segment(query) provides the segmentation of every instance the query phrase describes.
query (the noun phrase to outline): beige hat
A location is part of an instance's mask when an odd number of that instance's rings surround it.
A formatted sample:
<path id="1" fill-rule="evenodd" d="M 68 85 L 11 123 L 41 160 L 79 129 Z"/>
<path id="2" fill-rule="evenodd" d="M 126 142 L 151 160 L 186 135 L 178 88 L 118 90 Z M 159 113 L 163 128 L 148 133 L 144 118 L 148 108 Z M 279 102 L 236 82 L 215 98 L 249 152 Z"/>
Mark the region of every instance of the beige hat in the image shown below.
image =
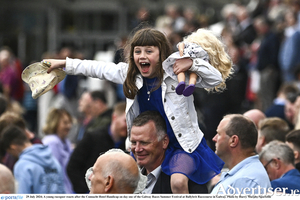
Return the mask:
<path id="1" fill-rule="evenodd" d="M 32 92 L 32 97 L 35 99 L 52 89 L 53 87 L 65 78 L 66 74 L 62 69 L 55 69 L 53 70 L 49 73 L 47 73 L 48 68 L 49 68 L 46 64 L 38 62 L 30 65 L 23 70 L 22 75 L 22 80 L 27 83 L 28 83 L 30 88 Z"/>

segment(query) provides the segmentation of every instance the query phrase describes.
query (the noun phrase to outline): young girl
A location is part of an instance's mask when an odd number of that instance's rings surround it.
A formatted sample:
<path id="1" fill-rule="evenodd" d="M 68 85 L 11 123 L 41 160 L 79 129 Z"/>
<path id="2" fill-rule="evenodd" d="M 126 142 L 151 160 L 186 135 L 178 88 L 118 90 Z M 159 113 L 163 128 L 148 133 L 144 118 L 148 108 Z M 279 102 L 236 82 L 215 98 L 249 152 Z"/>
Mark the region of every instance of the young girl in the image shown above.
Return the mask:
<path id="1" fill-rule="evenodd" d="M 127 58 L 127 63 L 120 63 L 116 64 L 99 61 L 93 61 L 73 59 L 59 60 L 46 60 L 52 64 L 48 72 L 56 68 L 60 68 L 65 67 L 65 71 L 69 74 L 81 74 L 96 78 L 105 79 L 116 83 L 123 84 L 124 93 L 127 98 L 126 109 L 126 117 L 128 132 L 129 134 L 131 128 L 133 119 L 146 110 L 158 110 L 167 122 L 168 134 L 170 142 L 164 161 L 162 164 L 162 170 L 167 174 L 171 176 L 171 187 L 173 193 L 188 193 L 188 179 L 200 184 L 208 182 L 211 178 L 220 173 L 224 163 L 207 145 L 202 133 L 198 125 L 197 114 L 193 102 L 193 96 L 186 97 L 177 95 L 175 89 L 178 84 L 177 80 L 172 79 L 163 69 L 162 63 L 171 53 L 171 48 L 167 39 L 161 32 L 150 28 L 145 28 L 136 32 L 128 44 L 125 50 L 128 53 Z M 194 72 L 200 77 L 197 81 L 196 87 L 212 88 L 223 82 L 221 74 L 218 70 L 207 63 L 203 64 L 203 60 L 198 58 L 192 59 L 188 58 L 184 58 L 176 61 L 173 66 L 175 74 L 189 70 Z"/>

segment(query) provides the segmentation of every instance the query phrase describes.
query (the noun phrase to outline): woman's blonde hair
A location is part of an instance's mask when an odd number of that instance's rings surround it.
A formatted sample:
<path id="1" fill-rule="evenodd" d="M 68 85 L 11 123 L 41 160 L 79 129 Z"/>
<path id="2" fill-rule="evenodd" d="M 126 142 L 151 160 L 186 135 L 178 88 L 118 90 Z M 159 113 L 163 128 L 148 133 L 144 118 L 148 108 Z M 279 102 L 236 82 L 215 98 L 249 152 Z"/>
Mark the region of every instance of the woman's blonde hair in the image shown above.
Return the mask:
<path id="1" fill-rule="evenodd" d="M 136 84 L 136 76 L 140 73 L 139 70 L 135 64 L 133 54 L 135 46 L 153 46 L 158 47 L 159 51 L 159 56 L 160 56 L 158 65 L 158 70 L 156 70 L 156 76 L 158 79 L 156 90 L 160 86 L 163 80 L 163 74 L 164 72 L 162 66 L 162 62 L 172 53 L 171 46 L 165 35 L 161 32 L 155 29 L 151 28 L 143 28 L 135 33 L 133 37 L 129 40 L 125 48 L 125 52 L 127 53 L 126 57 L 126 61 L 129 66 L 126 79 L 123 85 L 123 90 L 126 97 L 130 99 L 134 99 L 138 91 Z"/>
<path id="2" fill-rule="evenodd" d="M 223 91 L 226 87 L 225 81 L 228 79 L 233 72 L 232 63 L 230 56 L 226 52 L 224 43 L 221 40 L 221 38 L 219 38 L 211 31 L 207 29 L 202 28 L 194 32 L 190 35 L 184 38 L 184 42 L 188 42 L 197 44 L 201 46 L 208 54 L 209 56 L 209 60 L 210 64 L 218 70 L 221 74 L 223 79 L 222 83 L 213 88 L 209 89 L 206 88 L 206 90 L 211 91 L 215 90 L 216 91 Z"/>
<path id="3" fill-rule="evenodd" d="M 43 131 L 46 135 L 51 134 L 55 134 L 57 133 L 57 129 L 62 116 L 65 114 L 67 115 L 71 122 L 72 122 L 72 117 L 68 111 L 64 109 L 63 109 L 54 108 L 50 110 L 47 117 L 45 125 L 43 128 Z"/>

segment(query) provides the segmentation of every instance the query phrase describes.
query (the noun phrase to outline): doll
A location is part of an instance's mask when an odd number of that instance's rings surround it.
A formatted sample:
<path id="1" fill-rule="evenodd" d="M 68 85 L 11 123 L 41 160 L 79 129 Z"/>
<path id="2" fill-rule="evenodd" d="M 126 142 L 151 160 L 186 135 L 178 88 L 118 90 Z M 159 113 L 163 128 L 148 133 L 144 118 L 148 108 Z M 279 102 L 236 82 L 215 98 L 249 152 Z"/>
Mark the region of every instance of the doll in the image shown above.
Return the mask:
<path id="1" fill-rule="evenodd" d="M 187 57 L 194 58 L 200 58 L 207 62 L 204 64 L 210 65 L 217 69 L 221 74 L 223 81 L 219 84 L 212 88 L 204 88 L 209 91 L 215 90 L 216 91 L 221 91 L 226 88 L 225 82 L 228 77 L 233 73 L 232 63 L 230 58 L 225 51 L 224 44 L 216 37 L 212 31 L 205 29 L 201 28 L 191 34 L 185 38 L 182 42 L 177 45 L 179 52 L 172 54 L 169 58 L 169 64 L 174 64 L 175 60 L 178 59 Z M 200 81 L 198 76 L 202 76 L 193 72 L 191 67 L 189 71 L 189 79 L 186 75 L 184 71 L 177 74 L 178 85 L 176 88 L 176 93 L 179 95 L 189 96 L 193 93 L 198 79 Z M 186 88 L 186 83 L 187 81 L 189 84 Z"/>
<path id="2" fill-rule="evenodd" d="M 186 87 L 185 82 L 186 77 L 185 76 L 185 72 L 181 72 L 177 75 L 178 81 L 178 85 L 176 88 L 176 93 L 179 95 L 189 96 L 194 92 L 195 88 L 196 81 L 197 77 L 197 74 L 192 72 L 189 73 L 189 85 L 190 86 Z M 185 47 L 187 46 L 182 42 L 178 44 L 178 48 L 181 58 L 184 54 L 190 53 L 188 52 L 184 52 L 185 48 L 187 50 L 189 49 Z M 195 46 L 195 44 L 191 43 L 192 46 Z"/>

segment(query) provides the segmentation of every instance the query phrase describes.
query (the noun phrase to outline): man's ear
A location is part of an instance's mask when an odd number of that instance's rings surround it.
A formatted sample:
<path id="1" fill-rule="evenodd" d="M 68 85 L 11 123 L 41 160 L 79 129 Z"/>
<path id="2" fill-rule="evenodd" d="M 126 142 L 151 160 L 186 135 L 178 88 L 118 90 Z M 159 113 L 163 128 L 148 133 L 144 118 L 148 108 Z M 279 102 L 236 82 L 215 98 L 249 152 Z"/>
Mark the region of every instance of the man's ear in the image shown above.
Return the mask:
<path id="1" fill-rule="evenodd" d="M 300 155 L 299 151 L 294 151 L 294 154 L 295 160 L 298 160 L 300 156 Z"/>
<path id="2" fill-rule="evenodd" d="M 162 141 L 163 139 L 163 149 L 167 149 L 169 142 L 169 138 L 167 134 L 163 137 Z"/>
<path id="3" fill-rule="evenodd" d="M 110 175 L 105 179 L 105 188 L 104 189 L 106 193 L 107 193 L 112 190 L 114 182 L 114 178 Z"/>
<path id="4" fill-rule="evenodd" d="M 9 146 L 9 150 L 14 150 L 14 151 L 18 149 L 18 146 L 14 144 L 12 144 Z"/>
<path id="5" fill-rule="evenodd" d="M 281 168 L 281 164 L 282 164 L 280 159 L 278 158 L 274 158 L 273 165 L 276 169 L 280 169 Z"/>
<path id="6" fill-rule="evenodd" d="M 261 141 L 262 147 L 266 145 L 267 144 L 265 136 L 261 136 L 261 139 L 262 143 Z"/>
<path id="7" fill-rule="evenodd" d="M 112 113 L 112 121 L 114 121 L 117 117 L 118 116 L 114 113 Z"/>
<path id="8" fill-rule="evenodd" d="M 239 137 L 236 135 L 234 135 L 230 137 L 229 141 L 229 145 L 230 147 L 234 148 L 238 145 L 239 141 Z"/>

